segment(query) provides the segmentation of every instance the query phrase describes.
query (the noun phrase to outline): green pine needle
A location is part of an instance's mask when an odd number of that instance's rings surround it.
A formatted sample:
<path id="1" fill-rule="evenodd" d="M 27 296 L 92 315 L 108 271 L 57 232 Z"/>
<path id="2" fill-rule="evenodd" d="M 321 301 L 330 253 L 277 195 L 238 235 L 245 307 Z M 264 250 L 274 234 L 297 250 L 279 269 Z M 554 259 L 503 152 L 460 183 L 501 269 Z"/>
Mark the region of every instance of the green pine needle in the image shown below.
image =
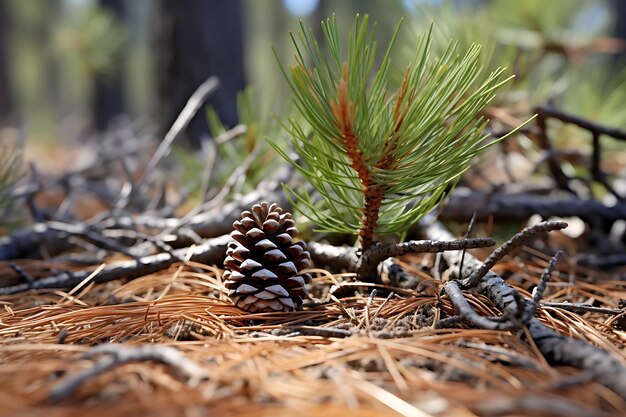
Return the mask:
<path id="1" fill-rule="evenodd" d="M 295 50 L 296 65 L 287 68 L 280 66 L 293 92 L 294 104 L 302 117 L 282 122 L 292 139 L 299 161 L 292 160 L 283 149 L 274 144 L 277 152 L 296 167 L 316 190 L 322 198 L 285 187 L 296 208 L 318 225 L 322 231 L 360 234 L 363 247 L 371 243 L 371 234 L 401 232 L 435 207 L 449 189 L 470 166 L 473 157 L 486 147 L 484 128 L 487 122 L 479 115 L 505 81 L 502 68 L 481 78 L 480 45 L 472 45 L 467 51 L 459 52 L 453 42 L 439 58 L 431 56 L 431 31 L 419 39 L 413 60 L 407 67 L 403 85 L 393 92 L 389 87 L 390 53 L 400 25 L 378 68 L 374 68 L 376 52 L 375 31 L 369 29 L 368 15 L 361 18 L 357 16 L 355 26 L 350 36 L 347 55 L 341 50 L 338 26 L 334 17 L 322 23 L 326 49 L 320 48 L 311 31 L 304 28 L 291 36 Z"/>

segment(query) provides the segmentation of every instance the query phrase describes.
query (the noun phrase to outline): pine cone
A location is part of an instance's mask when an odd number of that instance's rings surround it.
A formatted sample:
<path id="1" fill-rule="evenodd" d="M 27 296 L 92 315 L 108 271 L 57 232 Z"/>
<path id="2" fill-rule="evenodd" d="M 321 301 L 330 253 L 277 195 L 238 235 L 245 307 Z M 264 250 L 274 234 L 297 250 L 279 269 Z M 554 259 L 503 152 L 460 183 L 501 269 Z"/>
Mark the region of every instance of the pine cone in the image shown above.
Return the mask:
<path id="1" fill-rule="evenodd" d="M 241 219 L 234 222 L 226 257 L 224 263 L 225 271 L 224 275 L 225 285 L 229 290 L 229 297 L 236 306 L 251 312 L 292 311 L 302 304 L 302 300 L 305 294 L 303 286 L 311 280 L 310 274 L 299 274 L 300 271 L 310 266 L 310 256 L 305 243 L 300 241 L 294 243 L 293 238 L 298 233 L 290 213 L 285 213 L 275 203 L 268 207 L 266 202 L 252 206 L 251 211 L 244 211 L 241 215 Z"/>

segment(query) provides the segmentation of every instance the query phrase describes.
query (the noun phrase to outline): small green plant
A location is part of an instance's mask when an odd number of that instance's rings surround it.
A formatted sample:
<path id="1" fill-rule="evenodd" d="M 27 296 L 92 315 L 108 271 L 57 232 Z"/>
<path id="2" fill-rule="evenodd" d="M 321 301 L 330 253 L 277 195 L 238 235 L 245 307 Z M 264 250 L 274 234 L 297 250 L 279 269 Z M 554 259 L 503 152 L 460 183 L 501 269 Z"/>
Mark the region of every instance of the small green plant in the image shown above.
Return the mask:
<path id="1" fill-rule="evenodd" d="M 311 33 L 301 25 L 301 31 L 292 37 L 296 53 L 296 64 L 288 68 L 281 67 L 293 93 L 295 105 L 301 117 L 284 122 L 299 157 L 297 161 L 290 158 L 285 150 L 275 145 L 277 152 L 294 165 L 313 186 L 321 198 L 285 187 L 297 209 L 317 224 L 320 230 L 358 234 L 362 252 L 366 251 L 374 242 L 375 234 L 405 232 L 411 224 L 433 209 L 470 165 L 473 157 L 486 147 L 484 130 L 487 121 L 479 115 L 505 81 L 502 68 L 486 76 L 482 76 L 479 61 L 481 47 L 475 44 L 460 54 L 452 42 L 440 57 L 431 56 L 431 31 L 419 38 L 413 59 L 407 67 L 401 84 L 394 92 L 390 85 L 390 53 L 400 25 L 379 66 L 375 70 L 376 54 L 375 31 L 368 28 L 368 16 L 357 17 L 354 30 L 350 35 L 347 56 L 343 54 L 337 22 L 334 18 L 322 23 L 326 43 L 325 54 Z"/>

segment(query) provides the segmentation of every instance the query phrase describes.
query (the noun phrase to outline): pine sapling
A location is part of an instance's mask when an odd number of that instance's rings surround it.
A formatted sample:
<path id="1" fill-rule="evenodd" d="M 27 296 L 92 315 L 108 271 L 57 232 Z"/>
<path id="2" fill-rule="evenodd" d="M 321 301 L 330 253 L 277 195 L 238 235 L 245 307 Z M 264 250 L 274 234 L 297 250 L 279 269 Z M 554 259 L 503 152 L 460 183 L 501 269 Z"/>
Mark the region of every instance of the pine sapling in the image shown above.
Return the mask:
<path id="1" fill-rule="evenodd" d="M 431 31 L 419 39 L 414 57 L 405 70 L 401 85 L 393 91 L 390 82 L 390 55 L 400 24 L 378 68 L 374 69 L 376 53 L 375 30 L 369 30 L 367 14 L 362 19 L 357 16 L 354 31 L 350 34 L 347 55 L 342 52 L 337 22 L 334 17 L 322 23 L 326 46 L 323 53 L 311 30 L 302 29 L 291 37 L 295 48 L 295 65 L 282 69 L 292 91 L 295 105 L 301 116 L 283 122 L 300 159 L 291 159 L 284 150 L 275 145 L 277 152 L 294 165 L 317 191 L 311 194 L 285 187 L 296 208 L 315 223 L 321 231 L 358 234 L 360 261 L 358 272 L 361 279 L 375 279 L 379 256 L 370 256 L 384 249 L 375 240 L 377 234 L 405 233 L 412 224 L 435 207 L 471 164 L 472 159 L 487 146 L 486 121 L 480 114 L 504 81 L 502 68 L 483 77 L 479 61 L 481 46 L 475 45 L 459 54 L 453 42 L 439 58 L 431 56 Z"/>

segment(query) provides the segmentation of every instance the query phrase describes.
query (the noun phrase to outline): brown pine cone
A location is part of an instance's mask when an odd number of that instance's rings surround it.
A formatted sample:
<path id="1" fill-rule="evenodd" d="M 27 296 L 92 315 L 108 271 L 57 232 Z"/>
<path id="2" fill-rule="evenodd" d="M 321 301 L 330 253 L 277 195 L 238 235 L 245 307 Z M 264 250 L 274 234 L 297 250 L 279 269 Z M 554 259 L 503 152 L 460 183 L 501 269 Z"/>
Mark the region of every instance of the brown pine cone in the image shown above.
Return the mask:
<path id="1" fill-rule="evenodd" d="M 305 243 L 300 241 L 294 243 L 293 238 L 298 233 L 290 213 L 286 213 L 274 203 L 270 206 L 264 202 L 252 207 L 251 211 L 244 211 L 241 215 L 241 220 L 234 221 L 229 245 L 224 263 L 225 271 L 224 275 L 225 285 L 229 290 L 229 297 L 236 306 L 251 312 L 292 311 L 300 306 L 305 295 L 303 286 L 311 281 L 310 274 L 299 272 L 310 267 L 310 256 Z"/>

